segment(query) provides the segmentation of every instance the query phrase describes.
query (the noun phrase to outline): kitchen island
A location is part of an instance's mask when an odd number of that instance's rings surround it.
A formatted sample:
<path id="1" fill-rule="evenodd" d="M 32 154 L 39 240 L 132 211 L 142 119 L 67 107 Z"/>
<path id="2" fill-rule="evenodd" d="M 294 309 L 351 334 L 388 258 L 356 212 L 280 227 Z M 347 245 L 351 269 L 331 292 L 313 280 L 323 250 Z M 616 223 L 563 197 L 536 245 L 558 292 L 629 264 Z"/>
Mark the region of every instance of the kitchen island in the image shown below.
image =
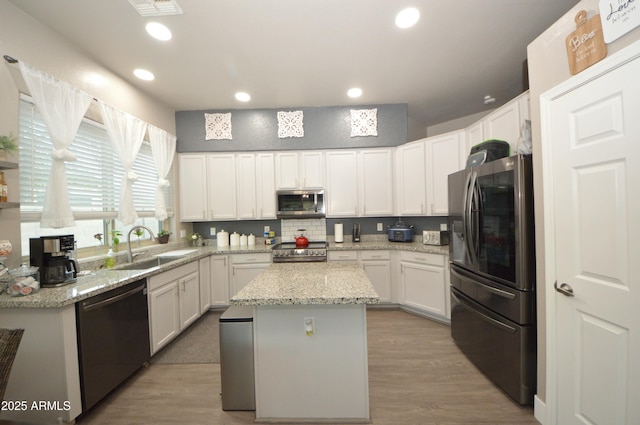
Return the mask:
<path id="1" fill-rule="evenodd" d="M 376 304 L 379 298 L 362 268 L 355 264 L 337 263 L 281 263 L 272 265 L 231 299 L 231 305 L 254 305 L 254 338 L 256 422 L 299 422 L 310 421 L 369 422 L 368 372 L 366 322 L 366 304 Z"/>

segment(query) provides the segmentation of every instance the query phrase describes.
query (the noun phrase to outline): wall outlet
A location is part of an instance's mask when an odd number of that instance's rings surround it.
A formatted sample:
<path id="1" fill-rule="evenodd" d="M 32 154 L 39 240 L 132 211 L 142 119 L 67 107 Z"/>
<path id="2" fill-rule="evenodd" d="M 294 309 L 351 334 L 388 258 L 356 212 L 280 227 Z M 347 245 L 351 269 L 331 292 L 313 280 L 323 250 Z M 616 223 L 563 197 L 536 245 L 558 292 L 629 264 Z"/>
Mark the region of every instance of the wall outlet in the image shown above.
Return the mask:
<path id="1" fill-rule="evenodd" d="M 270 226 L 264 226 L 264 232 L 269 232 L 270 230 Z"/>
<path id="2" fill-rule="evenodd" d="M 383 231 L 383 223 L 377 223 L 377 231 Z"/>
<path id="3" fill-rule="evenodd" d="M 185 238 L 186 236 L 186 230 L 182 229 L 180 231 L 180 238 Z"/>
<path id="4" fill-rule="evenodd" d="M 210 236 L 215 236 L 216 234 L 216 227 L 211 227 L 210 230 Z"/>
<path id="5" fill-rule="evenodd" d="M 440 230 L 443 231 L 447 231 L 447 225 L 446 223 L 442 223 L 440 226 Z"/>
<path id="6" fill-rule="evenodd" d="M 311 336 L 314 334 L 315 328 L 314 318 L 312 317 L 306 317 L 304 318 L 305 332 L 307 336 Z"/>

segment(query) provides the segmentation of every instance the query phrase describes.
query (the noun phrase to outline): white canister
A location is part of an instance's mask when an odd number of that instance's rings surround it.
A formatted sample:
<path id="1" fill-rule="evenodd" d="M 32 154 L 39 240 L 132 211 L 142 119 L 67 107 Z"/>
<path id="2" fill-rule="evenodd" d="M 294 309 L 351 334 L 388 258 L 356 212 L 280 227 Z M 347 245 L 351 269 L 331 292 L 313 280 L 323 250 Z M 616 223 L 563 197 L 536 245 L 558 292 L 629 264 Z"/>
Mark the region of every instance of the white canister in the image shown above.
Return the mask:
<path id="1" fill-rule="evenodd" d="M 230 235 L 230 245 L 233 246 L 239 246 L 240 244 L 240 235 L 236 232 L 234 232 L 234 233 Z"/>
<path id="2" fill-rule="evenodd" d="M 256 238 L 255 240 L 255 236 L 256 235 L 250 234 L 247 239 L 248 239 L 248 246 L 255 246 Z"/>
<path id="3" fill-rule="evenodd" d="M 341 223 L 335 223 L 334 226 L 334 239 L 336 243 L 342 243 L 343 241 L 343 224 Z"/>
<path id="4" fill-rule="evenodd" d="M 248 239 L 246 235 L 244 234 L 243 233 L 240 237 L 240 246 L 247 246 L 248 242 Z"/>
<path id="5" fill-rule="evenodd" d="M 223 229 L 219 232 L 218 232 L 216 237 L 217 239 L 217 246 L 220 247 L 225 247 L 229 246 L 229 233 L 225 231 Z"/>

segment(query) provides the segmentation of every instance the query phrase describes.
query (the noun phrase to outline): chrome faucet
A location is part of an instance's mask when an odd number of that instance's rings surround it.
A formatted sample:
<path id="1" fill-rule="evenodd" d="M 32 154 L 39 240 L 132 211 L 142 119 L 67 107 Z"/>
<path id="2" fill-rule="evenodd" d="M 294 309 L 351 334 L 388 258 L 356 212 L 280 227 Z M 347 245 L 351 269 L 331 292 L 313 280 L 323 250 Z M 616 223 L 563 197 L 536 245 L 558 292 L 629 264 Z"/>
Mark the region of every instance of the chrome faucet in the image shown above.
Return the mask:
<path id="1" fill-rule="evenodd" d="M 152 240 L 155 238 L 153 231 L 149 228 L 145 226 L 141 225 L 137 225 L 133 227 L 132 227 L 127 236 L 127 247 L 128 261 L 129 263 L 133 262 L 133 258 L 131 244 L 131 235 L 134 230 L 139 229 L 143 229 L 147 230 L 150 235 Z"/>

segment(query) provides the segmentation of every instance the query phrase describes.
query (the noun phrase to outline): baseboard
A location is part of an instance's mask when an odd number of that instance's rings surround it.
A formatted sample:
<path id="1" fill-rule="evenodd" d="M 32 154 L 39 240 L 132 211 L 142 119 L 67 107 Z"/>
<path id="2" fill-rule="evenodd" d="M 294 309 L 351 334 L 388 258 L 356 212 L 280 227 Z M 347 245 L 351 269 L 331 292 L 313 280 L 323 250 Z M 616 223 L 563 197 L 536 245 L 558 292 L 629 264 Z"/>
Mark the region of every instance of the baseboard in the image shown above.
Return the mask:
<path id="1" fill-rule="evenodd" d="M 537 394 L 534 397 L 534 417 L 539 423 L 543 425 L 547 425 L 546 422 L 547 415 L 546 414 L 546 406 L 545 402 L 540 399 Z"/>

